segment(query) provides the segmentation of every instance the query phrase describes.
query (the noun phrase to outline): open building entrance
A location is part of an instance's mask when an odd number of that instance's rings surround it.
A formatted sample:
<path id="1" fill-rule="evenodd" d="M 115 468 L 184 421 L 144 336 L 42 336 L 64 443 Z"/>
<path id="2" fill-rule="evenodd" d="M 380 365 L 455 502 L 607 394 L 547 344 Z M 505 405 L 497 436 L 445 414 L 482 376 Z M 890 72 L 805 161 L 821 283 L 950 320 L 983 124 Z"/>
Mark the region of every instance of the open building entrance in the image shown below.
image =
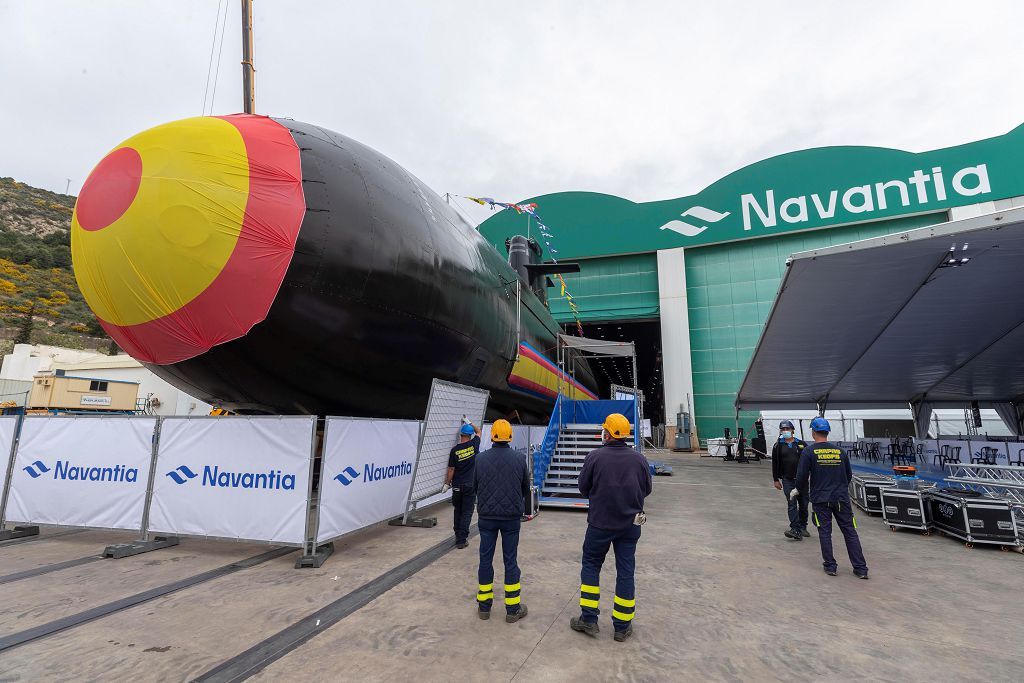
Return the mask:
<path id="1" fill-rule="evenodd" d="M 657 319 L 641 321 L 619 321 L 583 324 L 583 337 L 613 341 L 633 342 L 635 346 L 638 378 L 637 385 L 643 396 L 644 419 L 651 419 L 651 426 L 665 425 L 661 346 L 661 325 Z M 601 357 L 591 359 L 590 364 L 598 384 L 598 396 L 603 399 L 610 398 L 610 389 L 612 384 L 632 386 L 632 359 L 624 357 Z M 565 334 L 574 335 L 578 332 L 574 324 L 563 324 Z"/>

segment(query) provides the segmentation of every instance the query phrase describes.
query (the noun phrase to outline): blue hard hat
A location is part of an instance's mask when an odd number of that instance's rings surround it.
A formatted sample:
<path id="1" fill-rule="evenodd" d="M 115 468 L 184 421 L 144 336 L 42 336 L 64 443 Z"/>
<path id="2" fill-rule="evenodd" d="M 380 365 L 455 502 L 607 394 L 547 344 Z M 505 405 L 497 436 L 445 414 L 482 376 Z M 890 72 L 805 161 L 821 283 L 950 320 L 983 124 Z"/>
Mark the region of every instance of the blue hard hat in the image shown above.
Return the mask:
<path id="1" fill-rule="evenodd" d="M 792 430 L 796 428 L 793 423 L 789 420 L 782 420 L 779 425 L 779 429 L 788 429 Z"/>
<path id="2" fill-rule="evenodd" d="M 460 434 L 471 436 L 475 435 L 475 431 L 474 427 L 470 424 L 464 424 L 460 429 Z"/>
<path id="3" fill-rule="evenodd" d="M 810 424 L 810 430 L 817 432 L 822 432 L 827 433 L 831 431 L 829 422 L 823 417 L 820 416 L 813 419 Z"/>

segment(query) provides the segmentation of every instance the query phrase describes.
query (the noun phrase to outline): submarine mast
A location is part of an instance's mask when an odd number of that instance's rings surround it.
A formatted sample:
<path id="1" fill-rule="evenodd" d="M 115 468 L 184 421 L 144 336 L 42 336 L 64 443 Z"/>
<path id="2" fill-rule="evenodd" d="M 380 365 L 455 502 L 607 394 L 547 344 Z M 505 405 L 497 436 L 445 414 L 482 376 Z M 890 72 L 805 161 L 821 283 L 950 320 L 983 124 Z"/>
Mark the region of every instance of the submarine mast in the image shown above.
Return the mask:
<path id="1" fill-rule="evenodd" d="M 241 0 L 242 15 L 242 56 L 243 98 L 243 111 L 247 114 L 255 114 L 255 71 L 253 63 L 253 23 L 252 18 L 253 0 Z"/>

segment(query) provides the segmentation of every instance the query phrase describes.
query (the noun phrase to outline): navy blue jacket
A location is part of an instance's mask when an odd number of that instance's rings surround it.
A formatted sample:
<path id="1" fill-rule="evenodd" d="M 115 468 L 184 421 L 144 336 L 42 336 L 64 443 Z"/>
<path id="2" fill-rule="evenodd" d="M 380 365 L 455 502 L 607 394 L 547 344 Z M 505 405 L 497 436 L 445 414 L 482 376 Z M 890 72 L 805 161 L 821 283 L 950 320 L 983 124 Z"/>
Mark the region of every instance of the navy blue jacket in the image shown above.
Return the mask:
<path id="1" fill-rule="evenodd" d="M 507 444 L 496 444 L 491 448 L 476 455 L 475 478 L 478 516 L 482 518 L 503 519 L 520 519 L 529 507 L 531 477 L 527 467 L 527 459 L 524 452 L 510 448 Z"/>
<path id="2" fill-rule="evenodd" d="M 797 470 L 796 485 L 798 490 L 803 493 L 808 492 L 808 479 L 810 480 L 809 499 L 811 503 L 845 502 L 849 497 L 848 486 L 853 474 L 848 454 L 840 447 L 830 442 L 812 443 L 804 448 Z"/>
<path id="3" fill-rule="evenodd" d="M 637 513 L 643 511 L 644 498 L 652 492 L 652 482 L 649 465 L 645 457 L 623 442 L 613 442 L 588 453 L 578 479 L 580 493 L 589 500 L 588 523 L 595 528 L 612 531 L 626 529 L 631 526 Z"/>

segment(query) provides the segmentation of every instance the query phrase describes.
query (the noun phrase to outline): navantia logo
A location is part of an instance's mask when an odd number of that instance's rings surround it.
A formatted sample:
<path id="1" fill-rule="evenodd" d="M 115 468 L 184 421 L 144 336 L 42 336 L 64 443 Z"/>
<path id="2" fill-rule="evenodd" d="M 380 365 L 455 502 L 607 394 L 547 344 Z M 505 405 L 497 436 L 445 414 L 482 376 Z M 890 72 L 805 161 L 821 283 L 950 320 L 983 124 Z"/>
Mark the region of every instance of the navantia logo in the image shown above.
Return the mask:
<path id="1" fill-rule="evenodd" d="M 22 468 L 33 480 L 52 472 L 52 479 L 66 481 L 113 482 L 126 482 L 133 483 L 138 480 L 138 469 L 122 465 L 116 465 L 108 467 L 84 466 L 75 465 L 69 460 L 57 460 L 53 468 L 48 467 L 43 461 L 37 460 L 28 466 Z"/>
<path id="2" fill-rule="evenodd" d="M 698 225 L 680 220 L 673 220 L 661 226 L 661 230 L 670 230 L 688 237 L 695 237 L 709 228 L 703 223 L 716 223 L 729 216 L 731 212 L 720 212 L 701 206 L 694 206 L 679 214 L 685 218 L 691 217 L 702 223 Z"/>
<path id="3" fill-rule="evenodd" d="M 919 168 L 905 179 L 893 179 L 845 188 L 830 189 L 819 193 L 789 197 L 777 196 L 774 189 L 765 190 L 762 194 L 749 193 L 741 195 L 740 200 L 744 231 L 755 227 L 772 228 L 782 222 L 788 224 L 814 223 L 834 219 L 840 209 L 846 214 L 868 214 L 897 207 L 916 209 L 932 203 L 947 201 L 951 196 L 970 197 L 992 193 L 986 163 L 957 169 L 947 183 L 942 166 L 933 167 L 930 174 Z"/>
<path id="4" fill-rule="evenodd" d="M 194 478 L 197 476 L 191 469 L 184 465 L 183 465 L 176 468 L 174 471 L 166 473 L 166 476 L 172 479 L 177 484 L 181 485 Z"/>
<path id="5" fill-rule="evenodd" d="M 358 479 L 360 473 L 350 466 L 344 469 L 343 472 L 333 478 L 343 485 L 348 486 Z"/>
<path id="6" fill-rule="evenodd" d="M 200 482 L 201 487 L 244 489 L 295 490 L 296 475 L 284 473 L 280 470 L 271 469 L 265 472 L 237 471 L 222 470 L 219 466 L 204 465 Z M 186 465 L 182 465 L 164 474 L 178 485 L 184 485 L 200 476 L 194 472 Z"/>
<path id="7" fill-rule="evenodd" d="M 413 466 L 411 462 L 404 461 L 398 464 L 384 467 L 378 467 L 373 462 L 363 465 L 362 482 L 372 482 L 412 475 Z M 333 478 L 344 486 L 348 486 L 360 480 L 360 473 L 351 466 L 347 466 L 341 473 Z"/>
<path id="8" fill-rule="evenodd" d="M 39 477 L 43 474 L 51 471 L 41 460 L 37 460 L 23 469 L 28 473 L 30 477 L 34 479 Z"/>

